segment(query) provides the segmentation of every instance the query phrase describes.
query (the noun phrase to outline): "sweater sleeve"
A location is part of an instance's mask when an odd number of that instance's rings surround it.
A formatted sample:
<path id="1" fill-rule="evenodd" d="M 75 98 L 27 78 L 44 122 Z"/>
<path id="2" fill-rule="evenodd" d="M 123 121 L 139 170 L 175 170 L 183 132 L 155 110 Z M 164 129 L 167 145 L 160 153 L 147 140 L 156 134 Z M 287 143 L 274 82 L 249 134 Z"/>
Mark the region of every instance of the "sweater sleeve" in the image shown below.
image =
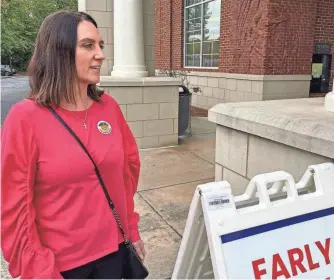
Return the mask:
<path id="1" fill-rule="evenodd" d="M 126 191 L 127 201 L 127 205 L 129 236 L 130 241 L 134 242 L 140 239 L 139 231 L 138 230 L 139 214 L 134 211 L 134 196 L 137 190 L 138 183 L 139 179 L 140 169 L 140 161 L 138 148 L 134 137 L 120 109 L 119 108 L 120 118 L 120 124 L 122 128 L 123 136 L 124 160 L 124 178 Z"/>
<path id="2" fill-rule="evenodd" d="M 31 278 L 37 279 L 46 278 L 63 278 L 55 265 L 55 257 L 53 253 L 50 249 L 43 247 L 39 238 L 35 222 L 35 211 L 33 203 L 33 190 L 37 163 L 38 151 L 30 123 L 31 121 L 21 106 L 14 105 L 11 110 L 2 128 L 1 167 L 1 220 L 2 224 L 1 229 L 1 245 L 4 258 L 9 263 L 9 271 L 12 277 Z"/>

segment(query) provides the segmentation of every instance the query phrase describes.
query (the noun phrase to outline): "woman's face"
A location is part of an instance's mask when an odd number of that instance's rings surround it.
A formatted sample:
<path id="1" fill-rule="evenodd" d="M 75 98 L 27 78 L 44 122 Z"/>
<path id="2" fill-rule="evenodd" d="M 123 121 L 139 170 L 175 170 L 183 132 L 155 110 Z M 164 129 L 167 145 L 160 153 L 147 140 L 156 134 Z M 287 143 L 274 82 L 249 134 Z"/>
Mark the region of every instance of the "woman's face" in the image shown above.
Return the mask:
<path id="1" fill-rule="evenodd" d="M 102 51 L 104 43 L 96 27 L 90 22 L 86 21 L 81 21 L 78 26 L 77 35 L 76 60 L 76 68 L 77 72 L 78 80 L 80 84 L 95 84 L 99 83 L 100 79 L 100 70 L 104 57 Z"/>

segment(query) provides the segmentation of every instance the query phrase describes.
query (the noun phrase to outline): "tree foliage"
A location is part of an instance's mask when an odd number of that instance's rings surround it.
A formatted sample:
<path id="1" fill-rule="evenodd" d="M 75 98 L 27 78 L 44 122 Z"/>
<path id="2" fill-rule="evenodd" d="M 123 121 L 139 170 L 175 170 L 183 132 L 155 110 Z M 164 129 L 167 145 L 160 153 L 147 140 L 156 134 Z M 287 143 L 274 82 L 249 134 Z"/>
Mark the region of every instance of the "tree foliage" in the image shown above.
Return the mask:
<path id="1" fill-rule="evenodd" d="M 58 10 L 77 10 L 77 0 L 2 0 L 1 7 L 1 50 L 2 64 L 9 64 L 10 57 L 14 65 L 24 71 L 24 69 L 28 60 L 31 55 L 36 36 L 39 28 L 46 16 Z"/>

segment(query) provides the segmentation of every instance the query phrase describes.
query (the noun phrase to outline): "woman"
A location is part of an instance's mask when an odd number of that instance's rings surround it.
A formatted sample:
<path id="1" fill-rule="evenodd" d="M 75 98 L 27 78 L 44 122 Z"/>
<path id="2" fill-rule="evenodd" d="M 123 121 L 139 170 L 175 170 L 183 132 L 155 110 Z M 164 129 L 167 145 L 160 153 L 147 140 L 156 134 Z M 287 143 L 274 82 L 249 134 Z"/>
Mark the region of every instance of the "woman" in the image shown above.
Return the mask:
<path id="1" fill-rule="evenodd" d="M 9 263 L 9 271 L 13 277 L 32 278 L 122 278 L 124 265 L 124 239 L 111 212 L 91 161 L 75 140 L 50 111 L 46 106 L 51 106 L 81 140 L 98 166 L 109 194 L 116 208 L 127 237 L 133 242 L 139 256 L 144 260 L 145 252 L 138 230 L 139 215 L 134 212 L 134 197 L 137 187 L 140 165 L 136 143 L 117 103 L 109 96 L 96 88 L 100 75 L 100 70 L 104 57 L 102 51 L 104 43 L 99 34 L 96 22 L 86 13 L 61 11 L 48 16 L 43 23 L 38 34 L 33 55 L 28 69 L 31 91 L 28 98 L 13 106 L 2 128 L 2 248 L 5 260 Z"/>

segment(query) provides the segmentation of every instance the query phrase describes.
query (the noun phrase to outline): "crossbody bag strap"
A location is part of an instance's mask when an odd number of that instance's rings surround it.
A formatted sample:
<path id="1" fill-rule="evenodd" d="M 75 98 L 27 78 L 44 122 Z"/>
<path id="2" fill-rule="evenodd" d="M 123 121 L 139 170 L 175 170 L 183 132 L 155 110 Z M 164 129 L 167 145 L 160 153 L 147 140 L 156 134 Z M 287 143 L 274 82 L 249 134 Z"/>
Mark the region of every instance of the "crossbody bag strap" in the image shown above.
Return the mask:
<path id="1" fill-rule="evenodd" d="M 93 164 L 94 165 L 94 169 L 99 181 L 104 193 L 109 205 L 117 224 L 124 238 L 125 243 L 128 245 L 129 241 L 126 236 L 120 221 L 120 219 L 117 213 L 114 205 L 111 199 L 103 181 L 102 177 L 96 164 L 91 156 L 85 146 L 82 142 L 69 126 L 67 124 L 56 112 L 51 106 L 46 107 L 48 108 L 56 118 L 65 128 L 73 137 L 78 143 L 88 156 Z"/>

